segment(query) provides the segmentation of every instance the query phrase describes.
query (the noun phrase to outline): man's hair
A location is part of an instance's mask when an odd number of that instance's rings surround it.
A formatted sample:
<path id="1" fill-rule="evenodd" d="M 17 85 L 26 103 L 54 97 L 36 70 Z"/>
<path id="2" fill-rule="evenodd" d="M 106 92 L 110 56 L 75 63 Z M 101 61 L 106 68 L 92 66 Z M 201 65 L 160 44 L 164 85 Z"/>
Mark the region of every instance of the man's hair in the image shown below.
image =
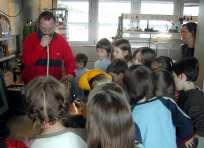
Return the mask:
<path id="1" fill-rule="evenodd" d="M 88 60 L 88 58 L 86 54 L 82 53 L 78 53 L 76 56 L 76 58 L 75 58 L 77 63 L 84 63 L 84 67 L 86 67 Z"/>
<path id="2" fill-rule="evenodd" d="M 133 57 L 134 59 L 139 52 L 141 56 L 141 62 L 142 64 L 147 66 L 148 67 L 152 66 L 151 65 L 152 60 L 156 57 L 156 52 L 152 49 L 148 47 L 140 47 L 142 48 L 138 48 L 135 52 L 134 50 Z"/>
<path id="3" fill-rule="evenodd" d="M 69 101 L 68 98 L 69 94 L 69 90 L 60 82 L 53 77 L 49 76 L 50 77 L 38 77 L 29 82 L 26 88 L 26 103 L 27 113 L 30 118 L 34 121 L 36 121 L 42 124 L 45 121 L 50 123 L 53 124 L 56 122 L 61 120 L 64 116 L 67 110 L 67 105 Z"/>
<path id="4" fill-rule="evenodd" d="M 173 69 L 173 71 L 177 74 L 175 75 L 179 75 L 183 73 L 186 75 L 187 79 L 187 81 L 196 81 L 198 77 L 199 73 L 199 61 L 194 57 L 189 57 L 191 58 L 186 58 L 179 61 L 174 64 Z"/>
<path id="5" fill-rule="evenodd" d="M 87 142 L 89 148 L 99 148 L 97 147 L 104 148 L 134 148 L 134 141 L 135 129 L 132 118 L 131 113 L 131 109 L 129 104 L 128 99 L 121 87 L 115 83 L 107 83 L 96 87 L 91 91 L 88 98 L 87 109 L 87 124 L 88 138 Z"/>
<path id="6" fill-rule="evenodd" d="M 55 23 L 56 21 L 56 19 L 53 13 L 49 11 L 45 11 L 43 12 L 39 15 L 38 22 L 39 23 L 42 18 L 46 20 L 48 20 L 53 19 Z"/>
<path id="7" fill-rule="evenodd" d="M 123 73 L 124 74 L 128 68 L 127 62 L 121 59 L 114 59 L 108 67 L 107 66 L 106 72 L 109 73 L 111 72 L 117 74 Z"/>
<path id="8" fill-rule="evenodd" d="M 143 99 L 144 97 L 147 99 L 149 99 L 153 97 L 154 88 L 152 74 L 152 70 L 147 67 L 143 65 L 134 65 L 130 67 L 125 74 L 124 82 L 125 84 L 130 97 L 130 98 L 137 99 Z"/>
<path id="9" fill-rule="evenodd" d="M 100 48 L 105 49 L 108 54 L 110 54 L 112 51 L 112 47 L 111 43 L 108 39 L 104 38 L 103 38 L 99 40 L 96 45 L 96 49 Z"/>

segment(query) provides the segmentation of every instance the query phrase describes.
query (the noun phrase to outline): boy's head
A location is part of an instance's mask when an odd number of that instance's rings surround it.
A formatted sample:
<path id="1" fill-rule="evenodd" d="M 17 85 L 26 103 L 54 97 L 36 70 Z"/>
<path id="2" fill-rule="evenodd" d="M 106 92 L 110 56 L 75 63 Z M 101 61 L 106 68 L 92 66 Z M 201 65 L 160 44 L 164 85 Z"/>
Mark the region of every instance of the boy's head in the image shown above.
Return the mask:
<path id="1" fill-rule="evenodd" d="M 137 99 L 141 99 L 146 98 L 144 99 L 149 99 L 153 97 L 153 92 L 154 88 L 153 84 L 152 71 L 148 67 L 141 65 L 132 65 L 127 71 L 125 75 L 124 81 L 126 85 L 127 90 L 129 94 L 130 98 Z"/>
<path id="2" fill-rule="evenodd" d="M 99 40 L 96 45 L 96 49 L 98 58 L 100 59 L 107 58 L 111 52 L 112 51 L 112 47 L 111 43 L 108 39 L 104 38 L 100 40 Z"/>
<path id="3" fill-rule="evenodd" d="M 182 90 L 182 89 L 184 86 L 186 81 L 190 81 L 193 82 L 197 80 L 199 73 L 199 62 L 196 58 L 192 57 L 193 58 L 186 58 L 182 60 L 175 63 L 173 67 L 175 82 L 176 86 L 178 90 Z"/>
<path id="4" fill-rule="evenodd" d="M 133 63 L 136 65 L 147 65 L 145 66 L 150 67 L 152 61 L 156 56 L 156 54 L 154 50 L 148 47 L 140 47 L 142 48 L 138 48 L 135 52 L 134 50 L 133 57 Z"/>
<path id="5" fill-rule="evenodd" d="M 47 123 L 51 125 L 55 124 L 57 121 L 61 121 L 66 112 L 68 101 L 69 93 L 68 95 L 69 90 L 60 82 L 53 77 L 49 76 L 50 77 L 38 77 L 34 79 L 27 85 L 26 90 L 26 101 L 27 113 L 30 118 L 34 121 L 36 121 L 42 125 L 44 125 L 44 123 Z"/>
<path id="6" fill-rule="evenodd" d="M 123 85 L 123 83 L 124 75 L 128 68 L 128 66 L 126 62 L 127 61 L 125 61 L 121 59 L 116 59 L 114 60 L 113 60 L 109 66 L 107 68 L 106 72 L 110 74 L 112 77 L 113 81 L 119 84 L 119 85 Z"/>
<path id="7" fill-rule="evenodd" d="M 88 56 L 87 58 L 86 54 L 82 53 L 79 53 L 77 54 L 75 60 L 76 58 L 76 67 L 78 68 L 82 68 L 86 67 L 88 60 Z"/>
<path id="8" fill-rule="evenodd" d="M 114 47 L 113 54 L 113 59 L 122 59 L 126 61 L 127 62 L 131 60 L 132 59 L 132 55 L 131 46 L 128 40 L 124 39 L 117 39 L 119 40 L 115 40 L 113 43 L 113 49 Z"/>

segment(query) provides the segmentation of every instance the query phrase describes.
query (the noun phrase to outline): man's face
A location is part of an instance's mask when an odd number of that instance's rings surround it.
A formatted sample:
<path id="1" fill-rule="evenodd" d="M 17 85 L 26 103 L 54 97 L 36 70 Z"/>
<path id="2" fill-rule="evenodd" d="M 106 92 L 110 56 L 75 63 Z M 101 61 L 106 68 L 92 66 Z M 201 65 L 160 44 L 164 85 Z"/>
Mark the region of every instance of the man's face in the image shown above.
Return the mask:
<path id="1" fill-rule="evenodd" d="M 44 34 L 45 35 L 49 35 L 53 33 L 54 33 L 55 29 L 55 23 L 53 19 L 52 18 L 48 20 L 43 18 L 42 18 L 39 23 L 39 27 L 40 29 Z"/>

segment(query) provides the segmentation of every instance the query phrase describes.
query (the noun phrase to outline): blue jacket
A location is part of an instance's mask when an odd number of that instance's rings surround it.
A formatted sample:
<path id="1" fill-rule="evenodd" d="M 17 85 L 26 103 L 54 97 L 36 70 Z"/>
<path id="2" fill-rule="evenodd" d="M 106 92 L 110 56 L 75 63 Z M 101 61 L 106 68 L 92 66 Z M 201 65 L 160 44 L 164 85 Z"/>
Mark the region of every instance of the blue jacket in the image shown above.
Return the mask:
<path id="1" fill-rule="evenodd" d="M 144 147 L 145 148 L 177 148 L 177 142 L 181 142 L 182 141 L 187 140 L 192 137 L 193 133 L 193 128 L 192 123 L 189 117 L 183 112 L 181 110 L 171 98 L 163 97 L 155 97 L 149 100 L 141 101 L 140 101 L 134 104 L 132 112 L 133 120 L 139 127 L 141 134 L 142 140 Z"/>

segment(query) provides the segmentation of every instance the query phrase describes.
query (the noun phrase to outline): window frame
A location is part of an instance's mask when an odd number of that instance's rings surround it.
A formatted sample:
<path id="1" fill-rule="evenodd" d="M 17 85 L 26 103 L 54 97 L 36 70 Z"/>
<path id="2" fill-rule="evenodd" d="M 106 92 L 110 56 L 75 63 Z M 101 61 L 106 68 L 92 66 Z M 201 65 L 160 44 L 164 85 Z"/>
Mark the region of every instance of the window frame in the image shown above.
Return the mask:
<path id="1" fill-rule="evenodd" d="M 61 2 L 66 1 L 71 2 L 84 1 L 88 1 L 89 5 L 88 12 L 88 41 L 69 41 L 71 45 L 95 45 L 97 41 L 98 37 L 98 31 L 99 33 L 98 26 L 99 21 L 98 23 L 99 0 L 60 0 Z M 131 4 L 131 13 L 136 13 L 141 12 L 141 6 L 142 2 L 151 2 L 149 3 L 156 2 L 154 3 L 163 1 L 161 0 L 140 0 L 142 1 L 134 0 L 106 0 L 108 3 L 108 1 L 113 2 L 130 2 Z M 162 2 L 168 3 L 168 2 L 172 3 L 173 2 L 175 6 L 175 1 L 173 0 L 167 0 Z M 186 2 L 184 2 L 184 7 L 186 6 Z M 58 1 L 57 3 L 57 8 L 58 6 Z M 199 4 L 198 5 L 199 7 Z M 69 12 L 68 13 L 69 15 Z M 68 17 L 69 19 L 69 16 Z"/>

